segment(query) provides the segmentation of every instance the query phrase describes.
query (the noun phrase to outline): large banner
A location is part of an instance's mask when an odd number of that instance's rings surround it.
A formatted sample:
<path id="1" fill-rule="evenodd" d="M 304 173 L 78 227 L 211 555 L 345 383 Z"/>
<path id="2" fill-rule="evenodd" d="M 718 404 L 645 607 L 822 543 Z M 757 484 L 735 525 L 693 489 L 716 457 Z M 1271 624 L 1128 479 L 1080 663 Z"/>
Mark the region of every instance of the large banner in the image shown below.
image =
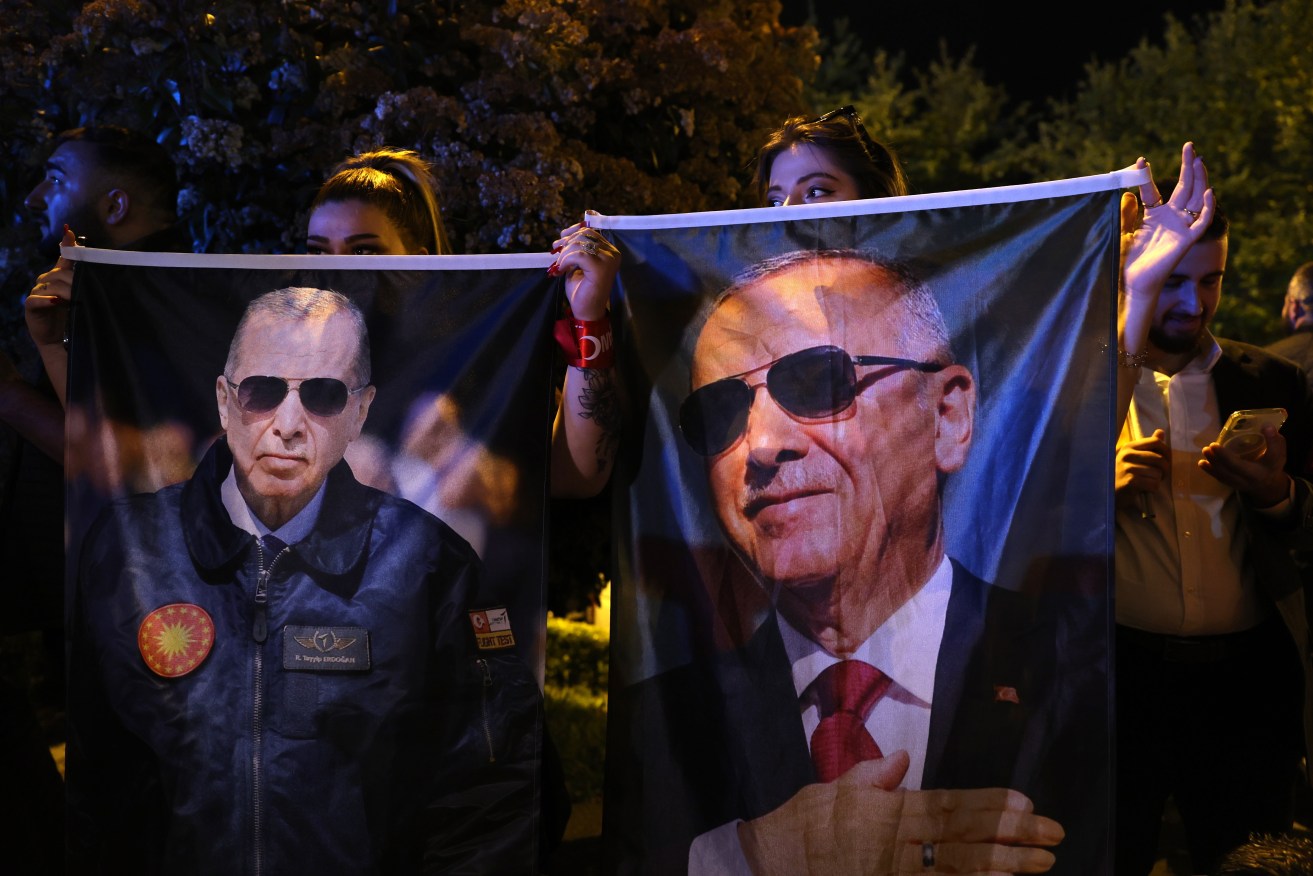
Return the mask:
<path id="1" fill-rule="evenodd" d="M 92 860 L 147 860 L 258 872 L 286 872 L 290 863 L 338 873 L 434 864 L 483 872 L 535 872 L 540 698 L 545 625 L 547 459 L 554 398 L 551 330 L 561 292 L 545 272 L 551 256 L 455 257 L 214 257 L 77 250 L 68 404 L 70 705 L 69 788 L 72 844 Z"/>
<path id="2" fill-rule="evenodd" d="M 616 343 L 630 411 L 616 474 L 616 568 L 605 826 L 612 863 L 625 873 L 902 872 L 961 868 L 991 840 L 1023 856 L 1043 847 L 1057 857 L 1053 872 L 1094 874 L 1108 871 L 1110 791 L 1111 453 L 1119 190 L 1140 180 L 1122 173 L 1042 185 L 934 196 L 672 217 L 602 217 L 624 258 L 618 302 L 628 330 Z M 1019 791 L 1048 820 L 1031 836 L 1010 835 L 1018 797 L 967 793 L 984 787 Z M 948 811 L 976 811 L 970 832 Z"/>
<path id="3" fill-rule="evenodd" d="M 962 871 L 990 858 L 995 870 L 1071 873 L 1109 870 L 1112 437 L 1119 190 L 1143 181 L 1131 170 L 1097 177 L 966 193 L 673 217 L 599 217 L 624 259 L 611 310 L 626 419 L 614 481 L 616 557 L 604 828 L 609 863 L 623 873 L 812 873 Z M 553 257 L 174 257 L 85 250 L 77 254 L 68 415 L 71 836 L 84 848 L 194 862 L 197 848 L 223 848 L 279 873 L 282 853 L 327 871 L 367 870 L 381 847 L 400 861 L 456 871 L 529 872 L 535 838 L 543 649 L 547 465 L 554 387 L 551 330 L 560 294 L 543 273 Z"/>

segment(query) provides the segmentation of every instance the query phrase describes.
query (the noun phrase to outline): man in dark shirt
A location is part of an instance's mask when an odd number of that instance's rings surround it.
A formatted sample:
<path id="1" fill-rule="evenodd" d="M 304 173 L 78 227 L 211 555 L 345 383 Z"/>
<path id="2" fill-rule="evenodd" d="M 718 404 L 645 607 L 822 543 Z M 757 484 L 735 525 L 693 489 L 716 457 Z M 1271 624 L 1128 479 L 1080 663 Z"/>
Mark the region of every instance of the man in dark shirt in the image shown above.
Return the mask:
<path id="1" fill-rule="evenodd" d="M 1269 345 L 1266 349 L 1293 361 L 1303 369 L 1313 391 L 1313 376 L 1309 376 L 1313 368 L 1313 262 L 1307 262 L 1296 270 L 1289 283 L 1282 310 L 1282 318 L 1290 335 Z"/>
<path id="2" fill-rule="evenodd" d="M 64 550 L 63 497 L 64 415 L 61 404 L 67 355 L 63 342 L 72 268 L 62 260 L 38 279 L 26 309 L 28 332 L 16 326 L 0 339 L 0 551 L 5 571 L 7 608 L 0 635 L 27 635 L 40 630 L 47 641 L 46 684 L 54 709 L 62 703 L 62 643 Z M 190 240 L 176 226 L 177 185 L 175 167 L 167 151 L 144 135 L 113 127 L 71 129 L 57 136 L 43 176 L 24 201 L 41 233 L 40 254 L 55 257 L 69 227 L 84 235 L 86 244 L 107 248 L 191 251 Z M 5 723 L 0 749 L 6 753 L 4 773 L 16 777 L 21 786 L 0 809 L 0 843 L 39 862 L 61 861 L 62 794 L 59 776 L 23 690 L 7 690 L 5 711 L 15 719 Z"/>

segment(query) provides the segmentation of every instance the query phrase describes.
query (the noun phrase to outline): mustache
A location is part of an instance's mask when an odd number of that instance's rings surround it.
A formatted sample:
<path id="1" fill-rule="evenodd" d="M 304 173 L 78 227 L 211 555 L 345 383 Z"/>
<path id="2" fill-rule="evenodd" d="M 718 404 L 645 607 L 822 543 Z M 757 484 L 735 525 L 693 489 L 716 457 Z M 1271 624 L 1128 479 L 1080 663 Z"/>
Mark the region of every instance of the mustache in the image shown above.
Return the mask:
<path id="1" fill-rule="evenodd" d="M 766 468 L 749 469 L 746 479 L 746 488 L 742 501 L 742 509 L 747 516 L 753 516 L 766 506 L 795 497 L 833 491 L 835 484 L 834 478 L 825 472 L 810 468 L 798 462 L 786 462 L 777 466 Z"/>

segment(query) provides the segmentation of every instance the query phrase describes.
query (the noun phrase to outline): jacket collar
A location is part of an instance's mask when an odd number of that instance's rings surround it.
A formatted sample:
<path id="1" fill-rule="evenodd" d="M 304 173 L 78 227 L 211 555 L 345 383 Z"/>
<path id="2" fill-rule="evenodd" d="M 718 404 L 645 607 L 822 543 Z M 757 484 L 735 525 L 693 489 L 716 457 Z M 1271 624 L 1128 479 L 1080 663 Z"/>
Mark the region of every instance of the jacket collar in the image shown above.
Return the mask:
<path id="1" fill-rule="evenodd" d="M 1261 387 L 1261 376 L 1260 365 L 1246 349 L 1225 340 L 1219 340 L 1224 354 L 1217 364 L 1213 371 L 1214 390 L 1219 402 L 1219 417 L 1224 422 L 1229 415 L 1236 410 L 1239 401 L 1255 395 L 1254 386 L 1257 382 Z M 1256 402 L 1252 402 L 1249 406 L 1258 406 Z"/>
<path id="2" fill-rule="evenodd" d="M 295 561 L 321 573 L 329 579 L 344 579 L 340 586 L 324 585 L 334 590 L 354 590 L 345 579 L 356 580 L 350 573 L 364 560 L 375 515 L 383 494 L 357 482 L 345 461 L 341 461 L 329 472 L 322 507 L 317 524 L 309 536 L 291 548 Z M 194 563 L 202 570 L 213 572 L 240 563 L 254 546 L 254 537 L 233 525 L 222 502 L 220 487 L 234 460 L 224 437 L 214 443 L 182 490 L 181 507 L 185 540 Z"/>

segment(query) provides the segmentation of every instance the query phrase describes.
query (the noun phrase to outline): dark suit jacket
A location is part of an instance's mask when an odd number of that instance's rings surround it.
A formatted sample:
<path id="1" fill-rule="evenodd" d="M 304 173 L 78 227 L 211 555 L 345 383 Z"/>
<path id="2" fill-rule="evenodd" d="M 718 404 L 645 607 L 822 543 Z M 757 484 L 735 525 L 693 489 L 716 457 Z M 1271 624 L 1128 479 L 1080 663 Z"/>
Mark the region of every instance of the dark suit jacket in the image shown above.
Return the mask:
<path id="1" fill-rule="evenodd" d="M 1304 733 L 1306 752 L 1313 756 L 1313 678 L 1309 658 L 1309 600 L 1292 549 L 1307 551 L 1313 548 L 1313 492 L 1308 479 L 1313 468 L 1313 403 L 1303 370 L 1277 355 L 1250 345 L 1218 338 L 1223 354 L 1211 372 L 1222 422 L 1237 409 L 1283 407 L 1289 416 L 1281 431 L 1287 442 L 1286 470 L 1295 480 L 1294 510 L 1287 520 L 1274 522 L 1257 514 L 1242 504 L 1242 519 L 1251 540 L 1245 560 L 1255 568 L 1259 590 L 1270 600 L 1282 618 L 1295 646 L 1291 653 L 1299 655 L 1304 675 Z M 1313 782 L 1313 762 L 1307 765 L 1309 779 Z"/>
<path id="2" fill-rule="evenodd" d="M 1043 606 L 1016 593 L 988 585 L 954 562 L 954 576 L 937 670 L 922 788 L 1011 787 L 1033 796 L 1037 811 L 1062 821 L 1070 834 L 1078 811 L 1091 821 L 1101 843 L 1106 822 L 1108 769 L 1105 653 L 1080 655 L 1080 642 L 1098 643 L 1081 625 L 1091 620 L 1105 636 L 1103 615 Z M 816 779 L 781 636 L 773 615 L 744 647 L 703 663 L 680 667 L 631 687 L 611 702 L 604 832 L 610 861 L 622 872 L 685 873 L 689 845 L 697 835 L 736 819 L 751 819 L 772 811 Z M 1068 665 L 1084 681 L 1057 683 Z M 1068 760 L 1083 776 L 1053 765 Z M 1057 643 L 1066 642 L 1071 649 L 1060 655 Z M 1073 790 L 1079 785 L 1080 801 L 1073 805 Z M 1088 711 L 1074 721 L 1077 705 Z"/>
<path id="3" fill-rule="evenodd" d="M 1289 335 L 1265 347 L 1265 351 L 1275 353 L 1288 359 L 1301 367 L 1309 381 L 1310 391 L 1313 392 L 1313 331 L 1303 330 Z"/>

